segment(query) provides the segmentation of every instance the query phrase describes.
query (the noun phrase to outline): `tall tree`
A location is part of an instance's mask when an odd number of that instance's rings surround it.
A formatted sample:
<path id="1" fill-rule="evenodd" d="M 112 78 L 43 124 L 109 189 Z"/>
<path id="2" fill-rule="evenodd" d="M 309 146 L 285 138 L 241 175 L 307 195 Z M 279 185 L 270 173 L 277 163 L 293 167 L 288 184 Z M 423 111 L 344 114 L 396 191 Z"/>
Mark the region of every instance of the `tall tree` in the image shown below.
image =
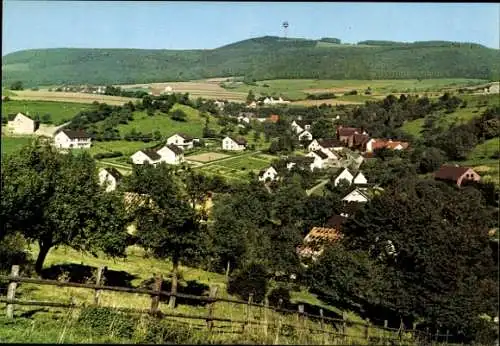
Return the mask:
<path id="1" fill-rule="evenodd" d="M 2 162 L 2 208 L 9 212 L 14 208 L 18 211 L 6 216 L 3 222 L 7 229 L 17 228 L 22 230 L 25 237 L 39 243 L 39 252 L 35 266 L 36 271 L 40 273 L 47 255 L 52 247 L 60 245 L 67 245 L 79 250 L 88 251 L 95 254 L 99 249 L 113 256 L 123 256 L 126 245 L 126 220 L 122 200 L 105 193 L 98 183 L 95 163 L 89 154 L 63 154 L 56 152 L 54 148 L 36 143 L 25 148 L 17 155 L 13 155 Z"/>
<path id="2" fill-rule="evenodd" d="M 144 196 L 145 203 L 139 203 L 133 211 L 137 221 L 137 234 L 140 244 L 159 258 L 171 258 L 173 266 L 172 285 L 172 295 L 177 293 L 178 270 L 181 261 L 188 261 L 197 255 L 203 248 L 206 238 L 199 225 L 198 218 L 194 208 L 190 205 L 188 197 L 176 175 L 176 170 L 165 164 L 161 164 L 156 167 L 149 165 L 135 166 L 131 176 L 126 183 L 129 190 Z M 175 296 L 171 296 L 169 304 L 172 308 L 175 307 Z"/>

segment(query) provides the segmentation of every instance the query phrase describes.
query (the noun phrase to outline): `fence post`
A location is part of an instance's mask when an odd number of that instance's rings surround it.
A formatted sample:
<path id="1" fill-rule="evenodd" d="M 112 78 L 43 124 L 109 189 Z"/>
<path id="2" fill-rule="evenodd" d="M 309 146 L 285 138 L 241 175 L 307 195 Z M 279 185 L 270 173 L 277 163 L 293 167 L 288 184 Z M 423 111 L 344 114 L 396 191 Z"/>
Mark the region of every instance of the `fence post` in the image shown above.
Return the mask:
<path id="1" fill-rule="evenodd" d="M 320 325 L 323 336 L 323 344 L 327 345 L 326 344 L 326 334 L 324 328 L 324 313 L 322 308 L 321 307 L 319 311 L 320 315 Z"/>
<path id="2" fill-rule="evenodd" d="M 103 277 L 103 272 L 105 271 L 106 267 L 99 267 L 97 270 L 96 285 L 99 286 L 101 285 Z M 102 290 L 96 289 L 95 288 L 94 297 L 94 303 L 95 305 L 99 305 L 99 299 L 101 291 Z"/>
<path id="3" fill-rule="evenodd" d="M 15 293 L 17 286 L 17 282 L 14 281 L 9 283 L 8 288 L 7 295 L 7 299 L 12 300 L 15 298 Z M 6 312 L 7 318 L 13 318 L 14 312 L 14 305 L 12 304 L 7 304 L 7 307 Z M 13 265 L 11 269 L 11 276 L 15 277 L 19 276 L 19 265 Z"/>
<path id="4" fill-rule="evenodd" d="M 384 326 L 383 335 L 384 341 L 384 345 L 386 345 L 388 344 L 388 340 L 386 339 L 390 338 L 390 333 L 387 332 L 388 324 L 388 320 L 384 320 Z"/>
<path id="5" fill-rule="evenodd" d="M 301 343 L 301 338 L 305 329 L 304 326 L 304 306 L 303 304 L 299 304 L 298 307 L 297 322 L 297 326 L 299 338 L 299 343 Z"/>
<path id="6" fill-rule="evenodd" d="M 265 297 L 264 302 L 264 334 L 267 338 L 268 332 L 268 316 L 269 302 L 268 297 Z"/>
<path id="7" fill-rule="evenodd" d="M 213 286 L 211 287 L 210 288 L 209 297 L 213 299 L 213 300 L 210 301 L 208 308 L 208 314 L 207 323 L 209 330 L 212 330 L 214 322 L 212 321 L 214 306 L 216 302 L 216 297 L 218 286 Z"/>
<path id="8" fill-rule="evenodd" d="M 249 295 L 248 302 L 246 308 L 246 313 L 245 322 L 243 325 L 243 332 L 244 332 L 249 321 L 250 317 L 250 310 L 251 304 L 253 300 L 253 293 L 250 293 Z"/>
<path id="9" fill-rule="evenodd" d="M 369 338 L 369 321 L 368 317 L 365 321 L 365 339 L 368 340 Z"/>
<path id="10" fill-rule="evenodd" d="M 347 329 L 347 315 L 345 311 L 343 311 L 342 314 L 342 320 L 343 318 L 342 327 L 342 332 L 344 340 L 344 343 L 347 343 L 347 337 L 346 333 Z"/>
<path id="11" fill-rule="evenodd" d="M 448 343 L 449 331 L 449 329 L 447 329 L 446 332 L 445 340 L 446 344 Z"/>
<path id="12" fill-rule="evenodd" d="M 278 325 L 276 333 L 276 336 L 274 342 L 275 345 L 278 344 L 279 340 L 280 330 L 281 329 L 282 317 L 279 311 L 277 312 L 279 317 L 278 316 L 279 322 L 278 320 Z M 283 303 L 283 299 L 281 298 L 279 298 L 278 305 L 278 310 L 280 309 Z"/>
<path id="13" fill-rule="evenodd" d="M 157 314 L 159 306 L 160 299 L 160 295 L 159 292 L 161 291 L 162 283 L 162 275 L 160 274 L 155 277 L 155 281 L 153 289 L 157 293 L 152 296 L 152 299 L 150 313 L 154 315 Z"/>

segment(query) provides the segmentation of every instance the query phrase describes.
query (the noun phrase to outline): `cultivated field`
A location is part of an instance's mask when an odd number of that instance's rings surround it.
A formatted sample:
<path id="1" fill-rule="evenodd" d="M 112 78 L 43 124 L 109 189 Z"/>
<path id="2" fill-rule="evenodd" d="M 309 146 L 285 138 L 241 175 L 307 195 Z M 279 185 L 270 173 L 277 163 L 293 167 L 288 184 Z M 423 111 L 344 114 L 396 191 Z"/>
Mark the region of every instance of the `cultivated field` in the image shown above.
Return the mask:
<path id="1" fill-rule="evenodd" d="M 224 158 L 230 157 L 230 155 L 214 152 L 206 152 L 208 153 L 204 153 L 187 156 L 186 155 L 185 159 L 188 160 L 200 162 L 204 162 L 202 163 L 218 160 Z"/>
<path id="2" fill-rule="evenodd" d="M 189 93 L 192 98 L 201 97 L 209 99 L 225 99 L 230 101 L 239 102 L 246 100 L 247 93 L 243 92 L 235 92 L 224 89 L 219 84 L 220 79 L 216 78 L 214 79 L 185 82 L 174 82 L 156 83 L 146 84 L 118 85 L 124 89 L 133 88 L 151 88 L 152 91 L 156 93 L 160 93 L 164 91 L 166 86 L 172 87 L 172 92 L 179 93 Z"/>
<path id="3" fill-rule="evenodd" d="M 35 91 L 29 90 L 24 90 L 22 91 L 16 91 L 16 96 L 8 96 L 14 100 L 29 100 L 52 101 L 64 102 L 81 103 L 92 103 L 96 101 L 101 103 L 103 102 L 112 105 L 121 105 L 130 101 L 134 102 L 138 99 L 115 96 L 70 92 L 57 92 L 53 91 L 51 92 L 44 90 Z"/>
<path id="4" fill-rule="evenodd" d="M 51 120 L 55 125 L 59 125 L 72 119 L 75 115 L 81 111 L 89 109 L 93 107 L 92 105 L 63 102 L 41 101 L 19 100 L 12 100 L 7 102 L 2 102 L 2 115 L 5 116 L 8 114 L 21 112 L 30 116 L 38 115 L 42 116 L 46 114 L 50 114 Z"/>

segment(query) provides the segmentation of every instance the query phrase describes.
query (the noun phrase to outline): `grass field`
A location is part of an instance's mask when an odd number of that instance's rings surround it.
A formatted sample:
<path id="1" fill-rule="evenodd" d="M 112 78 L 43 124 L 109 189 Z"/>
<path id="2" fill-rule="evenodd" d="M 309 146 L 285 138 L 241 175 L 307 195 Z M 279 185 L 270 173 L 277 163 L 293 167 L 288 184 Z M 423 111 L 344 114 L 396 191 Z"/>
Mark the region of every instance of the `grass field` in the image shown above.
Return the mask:
<path id="1" fill-rule="evenodd" d="M 131 337 L 124 338 L 111 327 L 107 334 L 84 326 L 77 322 L 79 310 L 66 310 L 58 308 L 40 308 L 25 306 L 15 306 L 15 320 L 4 319 L 5 309 L 3 303 L 0 309 L 0 341 L 5 342 L 57 342 L 90 343 L 97 342 L 140 343 L 144 340 L 140 330 L 134 330 Z M 62 246 L 49 252 L 44 266 L 50 278 L 59 279 L 83 276 L 83 281 L 92 280 L 92 274 L 99 266 L 107 266 L 109 271 L 115 271 L 123 284 L 136 288 L 159 273 L 167 279 L 172 269 L 171 261 L 161 260 L 146 256 L 141 248 L 134 246 L 127 248 L 127 258 L 111 260 L 100 254 L 95 257 Z M 262 327 L 249 325 L 244 335 L 240 336 L 239 342 L 234 338 L 241 334 L 241 324 L 223 327 L 225 322 L 216 322 L 217 328 L 211 333 L 207 333 L 205 321 L 188 320 L 167 318 L 169 322 L 175 323 L 175 330 L 190 328 L 189 339 L 167 341 L 180 343 L 193 342 L 204 343 L 208 342 L 238 344 L 244 341 L 263 344 L 272 344 L 275 339 L 276 332 L 269 328 L 269 338 L 264 338 Z M 20 299 L 65 302 L 72 298 L 76 304 L 92 304 L 94 292 L 89 289 L 22 284 L 17 287 L 16 297 Z M 180 285 L 184 286 L 188 282 L 205 290 L 212 286 L 218 286 L 217 297 L 236 298 L 227 293 L 226 280 L 223 275 L 189 267 L 180 266 Z M 137 308 L 148 309 L 152 299 L 146 295 L 101 291 L 100 300 L 102 306 Z M 291 292 L 292 302 L 310 304 L 338 314 L 343 313 L 340 309 L 327 305 L 302 287 Z M 323 334 L 303 335 L 294 331 L 280 336 L 278 343 L 293 344 L 320 344 L 329 339 Z M 247 314 L 245 306 L 219 302 L 214 305 L 213 312 L 214 316 L 243 320 Z M 206 316 L 207 306 L 179 304 L 174 312 Z M 268 311 L 267 318 L 270 323 L 277 324 L 279 318 L 284 323 L 297 324 L 296 315 L 281 315 Z M 250 319 L 261 320 L 264 316 L 264 311 L 258 308 L 249 308 Z M 363 337 L 363 326 L 348 326 L 347 334 Z M 160 302 L 159 309 L 164 312 L 172 312 L 164 300 Z M 357 315 L 348 311 L 348 318 L 353 321 L 362 321 Z M 376 328 L 371 328 L 370 335 L 380 335 L 381 331 Z M 307 321 L 308 325 L 320 329 L 319 322 Z M 62 268 L 62 275 L 50 274 L 57 268 Z M 36 245 L 32 245 L 30 251 L 35 255 L 38 250 Z M 356 341 L 366 345 L 366 340 L 361 339 Z M 222 327 L 226 333 L 218 332 Z"/>
<path id="2" fill-rule="evenodd" d="M 50 114 L 52 122 L 56 125 L 59 125 L 71 119 L 79 112 L 83 110 L 89 109 L 94 106 L 84 104 L 80 104 L 64 102 L 40 101 L 20 100 L 12 100 L 7 102 L 2 102 L 2 115 L 21 112 L 28 115 L 33 116 L 38 113 L 41 117 L 45 114 Z"/>
<path id="3" fill-rule="evenodd" d="M 487 181 L 490 180 L 494 182 L 498 185 L 500 185 L 500 163 L 498 159 L 491 158 L 492 154 L 500 150 L 500 137 L 496 137 L 476 146 L 468 156 L 467 161 L 457 162 L 458 164 L 472 167 L 481 175 L 482 179 Z"/>
<path id="4" fill-rule="evenodd" d="M 230 157 L 229 155 L 220 153 L 212 152 L 207 152 L 205 153 L 198 154 L 187 156 L 185 158 L 186 160 L 190 160 L 204 163 L 213 161 L 225 158 Z"/>
<path id="5" fill-rule="evenodd" d="M 28 100 L 51 101 L 63 102 L 78 103 L 92 103 L 95 101 L 102 103 L 103 102 L 112 105 L 121 105 L 130 101 L 134 102 L 138 99 L 115 96 L 82 93 L 70 92 L 59 92 L 43 90 L 37 91 L 28 90 L 16 91 L 16 96 L 8 96 L 14 100 Z"/>
<path id="6" fill-rule="evenodd" d="M 32 137 L 9 137 L 2 135 L 1 142 L 1 153 L 2 157 L 12 154 L 12 153 L 20 150 L 25 146 L 29 144 L 33 139 Z"/>
<path id="7" fill-rule="evenodd" d="M 444 89 L 455 88 L 479 84 L 483 84 L 485 80 L 467 79 L 430 79 L 418 81 L 419 80 L 324 80 L 302 79 L 294 80 L 274 80 L 258 81 L 256 86 L 253 86 L 240 83 L 233 83 L 234 87 L 228 88 L 228 90 L 247 94 L 249 90 L 253 90 L 257 94 L 282 95 L 292 100 L 303 100 L 309 94 L 331 92 L 335 93 L 339 96 L 348 91 L 355 89 L 360 93 L 369 87 L 372 89 L 373 96 L 392 93 L 403 92 L 439 91 Z M 345 101 L 358 101 L 346 99 Z"/>
<path id="8" fill-rule="evenodd" d="M 190 107 L 177 104 L 172 108 L 172 111 L 179 109 L 183 111 L 187 114 L 187 121 L 184 122 L 172 120 L 168 115 L 158 113 L 152 117 L 148 116 L 145 112 L 134 112 L 134 120 L 126 124 L 118 125 L 119 132 L 123 135 L 129 132 L 134 128 L 138 131 L 145 133 L 150 133 L 154 131 L 159 130 L 163 136 L 170 136 L 178 132 L 181 132 L 196 137 L 201 138 L 203 133 L 203 128 L 205 125 L 205 118 L 201 117 L 198 111 Z M 210 127 L 218 130 L 218 126 L 212 118 L 210 123 Z"/>
<path id="9" fill-rule="evenodd" d="M 207 164 L 199 168 L 202 172 L 214 175 L 219 175 L 228 179 L 235 180 L 240 180 L 242 181 L 247 179 L 250 172 L 257 174 L 262 169 L 269 166 L 270 162 L 276 158 L 272 156 L 251 152 L 247 152 L 229 159 L 224 159 Z"/>
<path id="10" fill-rule="evenodd" d="M 104 142 L 93 141 L 90 149 L 87 150 L 93 155 L 98 153 L 102 153 L 114 151 L 118 151 L 122 152 L 126 156 L 131 155 L 137 151 L 143 149 L 154 146 L 159 143 L 154 141 L 146 143 L 141 141 L 129 141 L 122 140 L 118 141 L 112 141 Z"/>

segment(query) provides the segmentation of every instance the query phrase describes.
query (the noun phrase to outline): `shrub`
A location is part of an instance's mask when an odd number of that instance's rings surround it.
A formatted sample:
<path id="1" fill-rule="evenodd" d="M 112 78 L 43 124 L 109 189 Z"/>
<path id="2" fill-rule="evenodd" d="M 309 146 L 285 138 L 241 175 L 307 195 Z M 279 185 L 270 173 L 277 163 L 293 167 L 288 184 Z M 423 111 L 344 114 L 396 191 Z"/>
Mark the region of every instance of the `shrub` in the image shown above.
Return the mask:
<path id="1" fill-rule="evenodd" d="M 269 295 L 268 298 L 270 306 L 273 306 L 278 307 L 279 305 L 279 300 L 282 299 L 282 303 L 281 307 L 285 307 L 289 305 L 290 303 L 291 298 L 289 290 L 285 287 L 281 286 L 272 290 Z"/>
<path id="2" fill-rule="evenodd" d="M 357 95 L 357 93 L 358 95 L 357 90 L 352 90 L 343 94 L 346 96 L 353 95 Z"/>
<path id="3" fill-rule="evenodd" d="M 78 320 L 82 325 L 89 327 L 100 334 L 106 334 L 110 333 L 123 338 L 131 338 L 137 322 L 137 317 L 116 311 L 111 308 L 105 307 L 86 307 L 81 310 Z"/>
<path id="4" fill-rule="evenodd" d="M 234 272 L 234 274 L 229 278 L 228 293 L 236 295 L 243 299 L 248 299 L 249 295 L 253 293 L 253 302 L 262 302 L 267 292 L 268 280 L 268 275 L 265 265 L 258 263 L 252 263 Z"/>
<path id="5" fill-rule="evenodd" d="M 176 344 L 189 343 L 192 337 L 192 330 L 184 326 L 179 324 L 175 324 L 170 321 L 164 320 L 159 320 L 152 318 L 148 318 L 146 325 L 146 332 L 143 340 L 140 340 L 141 342 L 150 344 L 154 344 L 171 343 Z"/>
<path id="6" fill-rule="evenodd" d="M 492 159 L 500 159 L 500 150 L 496 150 L 490 157 Z"/>
<path id="7" fill-rule="evenodd" d="M 25 250 L 27 245 L 25 240 L 20 234 L 16 233 L 6 235 L 0 242 L 0 272 L 6 272 L 10 273 L 11 266 L 15 264 L 25 264 L 29 262 L 30 258 L 29 254 Z"/>
<path id="8" fill-rule="evenodd" d="M 10 101 L 11 100 L 9 96 L 5 96 L 4 98 L 3 96 L 3 101 L 6 102 Z"/>
<path id="9" fill-rule="evenodd" d="M 96 159 L 110 158 L 119 157 L 123 156 L 123 152 L 113 151 L 112 152 L 100 153 L 95 154 L 94 157 Z"/>
<path id="10" fill-rule="evenodd" d="M 185 122 L 187 117 L 186 113 L 179 109 L 174 111 L 170 114 L 172 120 Z"/>

